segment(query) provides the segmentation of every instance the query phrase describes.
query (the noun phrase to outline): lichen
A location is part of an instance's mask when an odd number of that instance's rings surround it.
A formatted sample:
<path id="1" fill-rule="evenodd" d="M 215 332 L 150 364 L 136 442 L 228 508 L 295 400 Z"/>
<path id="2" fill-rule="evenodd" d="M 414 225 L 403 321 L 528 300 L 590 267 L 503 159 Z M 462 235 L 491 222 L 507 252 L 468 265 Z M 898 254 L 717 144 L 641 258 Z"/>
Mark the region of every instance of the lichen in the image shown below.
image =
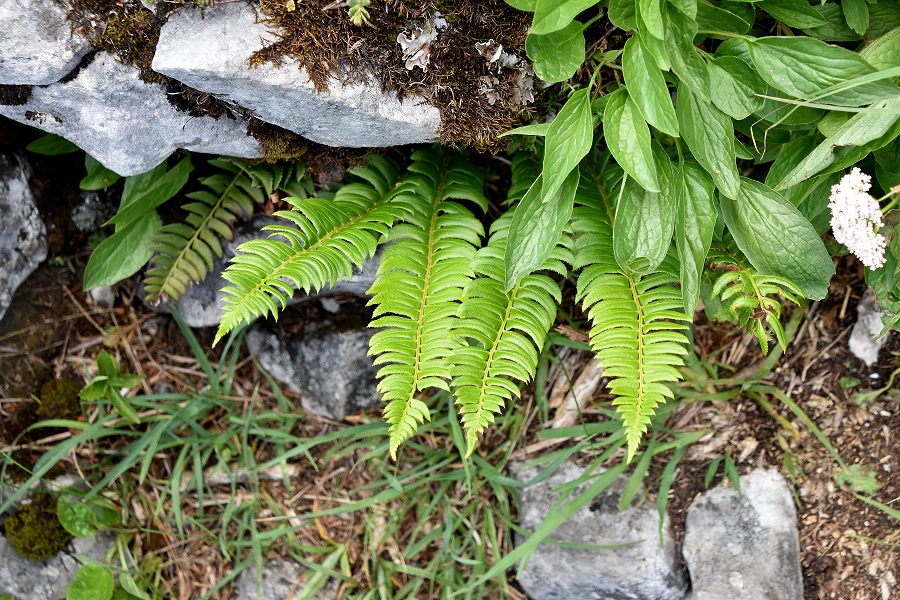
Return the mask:
<path id="1" fill-rule="evenodd" d="M 53 497 L 46 493 L 38 493 L 30 504 L 23 504 L 5 519 L 3 524 L 4 534 L 14 549 L 23 557 L 35 561 L 45 560 L 54 556 L 73 538 L 58 521 L 56 507 Z"/>

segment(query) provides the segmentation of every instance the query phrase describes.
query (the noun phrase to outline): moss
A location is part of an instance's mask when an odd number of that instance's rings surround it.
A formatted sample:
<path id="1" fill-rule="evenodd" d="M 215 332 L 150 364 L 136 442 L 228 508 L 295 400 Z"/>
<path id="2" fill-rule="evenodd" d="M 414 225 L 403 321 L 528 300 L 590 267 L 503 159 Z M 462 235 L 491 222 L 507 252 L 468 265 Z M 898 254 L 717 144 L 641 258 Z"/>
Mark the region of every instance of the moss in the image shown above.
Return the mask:
<path id="1" fill-rule="evenodd" d="M 40 403 L 36 411 L 37 416 L 43 419 L 75 419 L 81 415 L 79 393 L 81 386 L 79 382 L 68 378 L 59 378 L 48 381 L 41 387 L 39 395 Z"/>
<path id="2" fill-rule="evenodd" d="M 308 142 L 301 137 L 291 132 L 256 119 L 251 119 L 248 126 L 248 134 L 255 138 L 260 144 L 265 162 L 293 161 L 299 159 L 307 152 Z"/>
<path id="3" fill-rule="evenodd" d="M 3 524 L 5 536 L 13 547 L 21 556 L 34 561 L 44 560 L 55 556 L 73 538 L 58 521 L 56 507 L 53 497 L 44 493 L 36 495 L 32 504 L 20 505 L 18 509 L 7 517 Z"/>
<path id="4" fill-rule="evenodd" d="M 0 105 L 17 106 L 26 104 L 30 98 L 32 93 L 32 86 L 24 85 L 0 85 Z"/>

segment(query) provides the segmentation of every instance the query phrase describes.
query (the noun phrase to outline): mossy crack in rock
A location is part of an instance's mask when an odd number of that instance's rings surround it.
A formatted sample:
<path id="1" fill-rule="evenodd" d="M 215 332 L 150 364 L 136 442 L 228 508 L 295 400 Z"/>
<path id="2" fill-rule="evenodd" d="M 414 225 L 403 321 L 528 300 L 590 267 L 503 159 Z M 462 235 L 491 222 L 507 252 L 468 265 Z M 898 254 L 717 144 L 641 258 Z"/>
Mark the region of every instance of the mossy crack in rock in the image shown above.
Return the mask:
<path id="1" fill-rule="evenodd" d="M 395 94 L 382 92 L 377 82 L 361 84 L 332 81 L 327 93 L 318 93 L 308 75 L 292 58 L 285 57 L 281 65 L 264 64 L 253 68 L 247 68 L 253 54 L 276 39 L 263 24 L 257 23 L 253 9 L 244 2 L 217 5 L 202 11 L 187 8 L 172 15 L 162 29 L 152 66 L 155 71 L 176 79 L 189 86 L 237 104 L 251 111 L 259 118 L 321 144 L 338 147 L 382 147 L 434 141 L 441 124 L 440 111 L 421 99 L 409 98 L 401 102 Z"/>
<path id="2" fill-rule="evenodd" d="M 100 54 L 70 81 L 34 88 L 31 97 L 25 104 L 16 106 L 0 106 L 0 114 L 21 122 L 64 137 L 79 146 L 107 167 L 124 176 L 142 173 L 156 166 L 178 149 L 247 158 L 261 158 L 259 143 L 246 135 L 247 123 L 242 119 L 198 117 L 179 111 L 168 101 L 166 89 L 162 85 L 146 83 L 138 79 L 138 69 L 118 63 L 111 55 Z"/>
<path id="3" fill-rule="evenodd" d="M 90 45 L 84 37 L 72 33 L 66 19 L 67 10 L 63 3 L 49 0 L 0 0 L 0 72 L 0 85 L 47 85 L 58 81 L 73 70 L 90 50 Z"/>

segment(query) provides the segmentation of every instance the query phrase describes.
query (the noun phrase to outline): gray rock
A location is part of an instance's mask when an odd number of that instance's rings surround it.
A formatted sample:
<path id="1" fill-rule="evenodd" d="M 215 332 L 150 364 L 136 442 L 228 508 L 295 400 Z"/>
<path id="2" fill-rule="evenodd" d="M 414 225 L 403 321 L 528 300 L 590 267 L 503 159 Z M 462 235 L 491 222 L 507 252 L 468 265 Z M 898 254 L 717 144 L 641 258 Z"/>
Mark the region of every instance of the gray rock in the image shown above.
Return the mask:
<path id="1" fill-rule="evenodd" d="M 23 558 L 14 550 L 5 537 L 0 536 L 0 594 L 8 594 L 17 600 L 49 600 L 66 597 L 66 588 L 73 578 L 76 571 L 84 564 L 77 556 L 85 556 L 97 561 L 102 561 L 115 542 L 114 536 L 100 535 L 93 538 L 76 538 L 63 550 L 53 558 L 38 562 Z"/>
<path id="2" fill-rule="evenodd" d="M 90 46 L 86 39 L 77 34 L 73 34 L 66 18 L 67 9 L 62 2 L 51 0 L 0 0 L 0 62 L 0 85 L 45 85 L 53 83 L 70 73 L 90 50 Z"/>
<path id="3" fill-rule="evenodd" d="M 266 64 L 248 69 L 250 56 L 275 38 L 263 24 L 257 23 L 253 9 L 243 2 L 217 5 L 203 10 L 187 8 L 171 16 L 162 29 L 152 66 L 154 70 L 201 90 L 249 109 L 260 119 L 287 129 L 315 142 L 337 147 L 382 147 L 433 141 L 441 124 L 439 110 L 422 100 L 400 101 L 395 94 L 383 93 L 378 82 L 342 85 L 338 80 L 332 82 L 327 93 L 318 93 L 306 73 L 288 56 L 280 66 Z"/>
<path id="4" fill-rule="evenodd" d="M 891 333 L 890 328 L 883 336 L 878 337 L 884 328 L 881 318 L 889 313 L 878 308 L 873 290 L 868 287 L 857 307 L 857 321 L 854 325 L 848 343 L 850 352 L 865 363 L 869 368 L 877 363 L 879 351 L 890 339 Z"/>
<path id="5" fill-rule="evenodd" d="M 664 546 L 660 547 L 659 518 L 656 506 L 648 503 L 619 512 L 618 505 L 628 477 L 619 478 L 598 496 L 570 517 L 551 534 L 552 539 L 573 543 L 619 547 L 599 550 L 572 549 L 546 543 L 539 544 L 517 579 L 531 600 L 679 600 L 684 598 L 688 586 L 686 576 L 679 566 L 675 546 L 668 527 L 664 524 Z M 523 489 L 521 494 L 520 525 L 527 531 L 535 531 L 549 514 L 559 496 L 554 489 L 581 476 L 585 470 L 567 461 L 548 480 Z M 511 475 L 525 483 L 538 473 L 536 468 L 514 470 Z M 573 496 L 584 490 L 588 483 L 576 489 Z M 526 539 L 517 533 L 517 545 Z"/>
<path id="6" fill-rule="evenodd" d="M 60 135 L 78 145 L 108 168 L 123 176 L 142 173 L 156 166 L 177 149 L 248 158 L 259 158 L 261 154 L 258 142 L 246 134 L 246 122 L 240 119 L 197 117 L 178 111 L 169 103 L 163 86 L 141 81 L 135 68 L 121 64 L 110 55 L 100 54 L 71 81 L 34 88 L 30 99 L 26 104 L 18 106 L 0 106 L 0 114 L 51 133 Z"/>
<path id="7" fill-rule="evenodd" d="M 718 600 L 736 598 L 743 600 L 803 600 L 803 586 L 795 505 L 788 485 L 777 470 L 754 470 L 740 479 L 741 498 L 734 489 L 720 487 L 707 492 L 692 504 L 687 513 L 683 554 L 690 573 L 693 589 L 692 600 Z"/>
<path id="8" fill-rule="evenodd" d="M 376 389 L 377 368 L 373 366 L 372 358 L 367 355 L 369 341 L 375 330 L 363 329 L 335 330 L 330 322 L 326 321 L 306 326 L 300 333 L 292 336 L 275 324 L 260 321 L 250 328 L 246 338 L 248 347 L 264 369 L 273 377 L 300 395 L 301 406 L 308 412 L 338 421 L 356 412 L 371 410 L 380 406 L 380 395 Z"/>
<path id="9" fill-rule="evenodd" d="M 16 290 L 47 256 L 48 247 L 45 226 L 34 203 L 23 161 L 11 156 L 0 155 L 0 320 L 8 307 Z"/>
<path id="10" fill-rule="evenodd" d="M 263 569 L 262 576 L 258 578 L 256 567 L 249 568 L 239 575 L 235 585 L 234 596 L 235 600 L 284 600 L 294 597 L 298 597 L 305 587 L 301 580 L 305 572 L 304 568 L 295 562 L 281 559 L 272 559 L 267 562 Z M 314 595 L 312 600 L 332 600 L 337 598 L 337 582 L 331 581 L 325 588 Z"/>
<path id="11" fill-rule="evenodd" d="M 228 283 L 221 275 L 231 258 L 235 256 L 238 246 L 246 241 L 268 237 L 269 233 L 261 230 L 263 226 L 277 222 L 283 224 L 283 220 L 263 217 L 254 220 L 252 225 L 236 227 L 233 241 L 222 241 L 224 256 L 214 261 L 214 268 L 204 281 L 193 284 L 173 304 L 190 327 L 205 327 L 218 326 L 222 318 L 225 294 L 221 291 Z M 340 281 L 331 287 L 310 295 L 298 294 L 289 299 L 289 305 L 311 298 L 345 294 L 364 297 L 374 281 L 381 257 L 381 248 L 372 259 L 365 262 L 362 269 L 357 269 L 351 278 Z M 168 304 L 162 303 L 155 309 L 168 313 Z"/>

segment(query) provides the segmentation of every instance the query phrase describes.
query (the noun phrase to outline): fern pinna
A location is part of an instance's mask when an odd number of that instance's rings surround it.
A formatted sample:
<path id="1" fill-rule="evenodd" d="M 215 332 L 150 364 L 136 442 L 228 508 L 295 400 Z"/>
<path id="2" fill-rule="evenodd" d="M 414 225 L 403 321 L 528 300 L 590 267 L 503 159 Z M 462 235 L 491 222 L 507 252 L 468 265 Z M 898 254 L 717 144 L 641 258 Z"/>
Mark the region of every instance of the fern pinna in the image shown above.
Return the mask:
<path id="1" fill-rule="evenodd" d="M 486 211 L 482 174 L 455 152 L 428 149 L 415 152 L 403 189 L 392 196 L 391 204 L 405 208 L 404 222 L 393 227 L 388 237 L 393 243 L 385 250 L 375 283 L 370 290 L 375 317 L 370 326 L 380 329 L 371 337 L 370 354 L 376 355 L 375 364 L 380 365 L 378 389 L 387 405 L 383 413 L 389 425 L 391 455 L 395 457 L 397 448 L 429 417 L 428 407 L 416 396 L 420 391 L 431 387 L 448 390 L 453 357 L 462 344 L 456 326 L 462 291 L 474 275 L 472 262 L 484 232 L 481 224 L 469 208 L 453 200 L 467 200 Z"/>
<path id="2" fill-rule="evenodd" d="M 505 251 L 513 213 L 511 209 L 492 224 L 489 244 L 478 251 L 472 267 L 477 276 L 464 288 L 457 332 L 472 343 L 463 346 L 454 354 L 453 383 L 466 435 L 468 456 L 474 449 L 479 435 L 494 419 L 494 414 L 500 413 L 507 401 L 519 395 L 519 387 L 515 380 L 525 383 L 533 377 L 547 334 L 553 324 L 561 298 L 559 284 L 546 274 L 534 273 L 521 277 L 507 294 L 505 287 Z M 554 272 L 564 277 L 573 258 L 570 248 L 571 238 L 565 233 L 559 244 L 540 270 Z"/>
<path id="3" fill-rule="evenodd" d="M 645 275 L 623 270 L 615 259 L 612 236 L 612 213 L 606 191 L 610 184 L 593 173 L 585 172 L 578 189 L 572 225 L 577 236 L 574 269 L 583 269 L 577 281 L 577 296 L 591 320 L 590 343 L 609 382 L 608 386 L 616 397 L 613 402 L 623 419 L 629 460 L 633 457 L 658 405 L 674 394 L 664 383 L 682 379 L 677 367 L 682 366 L 688 340 L 681 330 L 688 329 L 690 320 L 680 309 L 683 303 L 681 292 L 674 284 L 678 281 L 679 267 L 672 251 L 654 273 Z"/>
<path id="4" fill-rule="evenodd" d="M 279 307 L 284 308 L 296 289 L 317 290 L 351 276 L 355 267 L 361 267 L 366 258 L 373 256 L 380 240 L 395 221 L 405 213 L 404 204 L 391 202 L 395 195 L 408 186 L 398 183 L 399 167 L 386 157 L 373 156 L 365 167 L 351 169 L 350 173 L 360 180 L 343 186 L 331 200 L 319 198 L 285 198 L 294 208 L 274 213 L 290 223 L 264 227 L 272 233 L 268 239 L 251 240 L 242 244 L 223 275 L 230 284 L 224 288 L 226 294 L 224 315 L 216 335 L 216 341 L 242 323 L 248 323 L 260 316 L 270 314 L 277 318 Z"/>
<path id="5" fill-rule="evenodd" d="M 248 218 L 252 213 L 254 203 L 261 203 L 278 189 L 304 197 L 311 191 L 311 181 L 305 178 L 303 165 L 252 165 L 239 159 L 219 158 L 208 162 L 221 172 L 199 179 L 205 189 L 185 194 L 194 201 L 181 206 L 188 214 L 183 222 L 165 225 L 153 239 L 152 249 L 156 254 L 145 281 L 148 301 L 154 302 L 161 298 L 177 299 L 192 281 L 202 281 L 213 267 L 214 257 L 222 257 L 222 247 L 219 237 L 229 240 L 233 239 L 232 226 L 238 217 Z"/>

